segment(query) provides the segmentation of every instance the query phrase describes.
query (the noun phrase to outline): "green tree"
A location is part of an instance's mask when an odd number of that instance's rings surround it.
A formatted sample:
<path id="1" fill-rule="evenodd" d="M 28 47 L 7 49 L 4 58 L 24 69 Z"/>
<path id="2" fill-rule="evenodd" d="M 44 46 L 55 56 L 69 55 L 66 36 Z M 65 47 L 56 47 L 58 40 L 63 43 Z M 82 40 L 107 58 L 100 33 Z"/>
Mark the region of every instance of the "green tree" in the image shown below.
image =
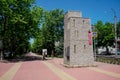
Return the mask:
<path id="1" fill-rule="evenodd" d="M 39 54 L 41 53 L 43 44 L 43 38 L 42 31 L 40 29 L 39 31 L 34 39 L 34 43 L 32 45 L 32 51 Z"/>
<path id="2" fill-rule="evenodd" d="M 45 12 L 45 23 L 44 23 L 47 28 L 47 34 L 48 32 L 47 36 L 48 34 L 47 39 L 47 41 L 45 40 L 43 40 L 47 42 L 43 42 L 48 44 L 46 45 L 49 47 L 47 47 L 50 52 L 50 53 L 53 57 L 55 54 L 54 55 L 55 51 L 55 42 L 60 40 L 61 38 L 62 36 L 63 38 L 63 21 L 64 15 L 63 10 L 62 10 L 57 9 L 53 10 L 49 12 Z"/>
<path id="3" fill-rule="evenodd" d="M 37 26 L 40 24 L 42 15 L 43 8 L 38 7 L 36 6 L 32 6 L 32 5 L 34 2 L 34 0 L 0 0 L 0 28 L 2 29 L 1 33 L 2 39 L 1 37 L 4 46 L 3 47 L 3 51 L 9 51 L 15 55 L 22 55 L 22 54 L 27 52 L 30 48 L 29 38 L 30 40 L 30 38 L 35 36 L 38 31 L 39 27 Z"/>
<path id="4" fill-rule="evenodd" d="M 55 42 L 57 41 L 61 41 L 59 40 L 63 39 L 63 21 L 64 15 L 63 10 L 58 9 L 54 9 L 56 10 L 46 11 L 44 13 L 43 20 L 43 24 L 39 26 L 42 26 L 40 27 L 40 31 L 37 36 L 36 38 L 35 36 L 35 41 L 33 45 L 34 46 L 34 50 L 36 48 L 35 47 L 40 50 L 37 50 L 35 51 L 38 51 L 40 52 L 41 51 L 40 48 L 41 49 L 44 48 L 48 49 L 48 54 L 51 55 L 56 55 L 54 54 L 55 50 Z M 36 44 L 39 43 L 41 44 Z M 40 45 L 42 46 L 39 46 Z"/>
<path id="5" fill-rule="evenodd" d="M 108 52 L 106 53 L 109 53 L 108 48 L 108 46 L 112 46 L 114 43 L 114 27 L 112 23 L 106 22 L 104 25 L 102 21 L 98 21 L 95 25 L 95 31 L 99 32 L 98 33 L 97 42 L 97 46 L 99 47 L 103 46 L 101 47 L 106 47 L 106 49 Z"/>

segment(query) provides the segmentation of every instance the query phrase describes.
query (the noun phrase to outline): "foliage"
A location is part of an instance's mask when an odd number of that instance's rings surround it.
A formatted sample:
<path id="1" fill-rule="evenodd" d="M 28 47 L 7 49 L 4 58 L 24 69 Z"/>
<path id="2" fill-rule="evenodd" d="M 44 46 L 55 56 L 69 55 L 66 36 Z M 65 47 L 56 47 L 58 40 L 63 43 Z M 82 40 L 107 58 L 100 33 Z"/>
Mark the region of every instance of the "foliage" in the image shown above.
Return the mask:
<path id="1" fill-rule="evenodd" d="M 44 15 L 42 19 L 43 19 L 43 23 L 40 27 L 40 29 L 37 35 L 36 35 L 34 43 L 32 47 L 33 47 L 33 51 L 40 53 L 43 48 L 49 49 L 48 50 L 48 54 L 51 55 L 56 55 L 54 54 L 55 48 L 55 43 L 56 41 L 60 41 L 60 39 L 63 39 L 63 21 L 64 15 L 63 10 L 55 9 L 56 10 L 46 11 L 45 10 Z"/>
<path id="2" fill-rule="evenodd" d="M 61 57 L 59 58 L 63 57 L 63 47 L 64 43 L 62 42 L 64 42 L 62 38 L 59 42 L 58 40 L 58 45 L 55 46 L 55 56 L 57 57 Z"/>
<path id="3" fill-rule="evenodd" d="M 109 22 L 106 22 L 104 25 L 102 21 L 98 21 L 95 25 L 95 30 L 94 31 L 98 32 L 98 37 L 96 38 L 98 43 L 97 44 L 98 47 L 100 47 L 103 46 L 101 47 L 113 46 L 113 45 L 115 42 L 115 35 L 114 28 L 114 24 L 113 24 Z M 118 22 L 117 25 L 117 37 L 120 37 L 120 22 Z"/>
<path id="4" fill-rule="evenodd" d="M 30 38 L 35 36 L 37 32 L 38 28 L 39 30 L 38 26 L 41 20 L 41 16 L 43 9 L 35 6 L 32 6 L 32 5 L 34 2 L 34 0 L 0 0 L 0 22 L 1 34 L 0 34 L 3 44 L 3 48 L 1 49 L 5 52 L 11 52 L 12 55 L 14 52 L 14 56 L 17 55 L 22 55 L 24 53 L 28 52 L 30 48 L 29 38 L 30 40 Z"/>
<path id="5" fill-rule="evenodd" d="M 97 31 L 98 35 L 98 37 L 96 39 L 97 43 L 96 46 L 99 47 L 106 47 L 106 54 L 110 54 L 109 51 L 108 46 L 114 46 L 114 40 L 115 42 L 114 33 L 114 27 L 112 23 L 108 22 L 107 21 L 104 25 L 102 21 L 98 21 L 95 25 L 95 31 Z"/>
<path id="6" fill-rule="evenodd" d="M 98 21 L 95 25 L 95 29 L 98 33 L 97 42 L 99 43 L 97 45 L 98 47 L 103 46 L 103 47 L 112 46 L 114 42 L 114 28 L 112 23 L 106 22 L 104 25 L 102 21 Z"/>

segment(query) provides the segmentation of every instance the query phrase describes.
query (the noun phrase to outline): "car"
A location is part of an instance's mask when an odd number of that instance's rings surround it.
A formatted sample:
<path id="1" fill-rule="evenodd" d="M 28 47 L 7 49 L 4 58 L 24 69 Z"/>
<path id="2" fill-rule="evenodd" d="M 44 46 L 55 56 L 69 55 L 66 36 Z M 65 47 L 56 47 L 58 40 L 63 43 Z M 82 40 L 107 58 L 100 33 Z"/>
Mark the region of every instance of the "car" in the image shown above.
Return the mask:
<path id="1" fill-rule="evenodd" d="M 118 51 L 117 54 L 120 55 L 120 51 Z"/>

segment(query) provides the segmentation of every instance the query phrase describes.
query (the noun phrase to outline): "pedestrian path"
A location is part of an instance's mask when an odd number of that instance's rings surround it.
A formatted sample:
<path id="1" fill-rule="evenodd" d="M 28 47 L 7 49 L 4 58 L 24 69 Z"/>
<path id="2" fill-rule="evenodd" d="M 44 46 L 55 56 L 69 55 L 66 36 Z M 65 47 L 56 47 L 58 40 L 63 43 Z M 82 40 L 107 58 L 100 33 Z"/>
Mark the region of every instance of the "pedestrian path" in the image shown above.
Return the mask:
<path id="1" fill-rule="evenodd" d="M 64 71 L 65 72 L 78 80 L 106 80 L 104 79 L 109 80 L 120 80 L 120 66 L 118 65 L 109 64 L 103 63 L 98 62 L 96 63 L 97 67 L 89 67 L 75 68 L 66 68 L 60 65 L 61 63 L 62 61 L 63 63 L 63 59 L 55 59 L 51 61 L 48 61 L 53 64 L 59 68 L 60 69 Z M 106 70 L 104 69 L 109 68 Z"/>
<path id="2" fill-rule="evenodd" d="M 0 62 L 0 77 L 6 73 L 15 63 L 10 63 Z"/>
<path id="3" fill-rule="evenodd" d="M 30 61 L 22 62 L 22 64 L 20 68 L 16 73 L 16 74 L 12 80 L 61 80 L 55 73 L 50 70 L 47 66 L 42 63 L 44 61 L 37 60 L 35 61 Z"/>
<path id="4" fill-rule="evenodd" d="M 18 63 L 17 63 L 11 68 L 2 76 L 1 75 L 0 80 L 12 80 L 12 79 L 20 67 L 22 63 L 20 62 Z"/>
<path id="5" fill-rule="evenodd" d="M 46 62 L 42 62 L 47 66 L 48 66 L 49 70 L 50 69 L 62 79 L 60 80 L 78 80 L 73 77 L 69 75 L 54 65 L 50 63 Z"/>
<path id="6" fill-rule="evenodd" d="M 9 68 L 9 70 L 4 73 L 5 74 L 0 75 L 0 80 L 120 80 L 120 66 L 116 65 L 112 65 L 104 63 L 105 64 L 101 63 L 97 62 L 99 63 L 95 63 L 99 65 L 96 67 L 90 67 L 74 68 L 67 68 L 61 65 L 61 64 L 63 61 L 63 59 L 54 58 L 54 59 L 47 60 L 43 61 L 39 60 L 31 61 L 20 62 L 14 63 L 14 65 L 13 66 Z M 2 70 L 1 70 L 4 65 L 2 66 L 0 62 L 0 74 Z"/>
<path id="7" fill-rule="evenodd" d="M 117 78 L 120 78 L 120 74 L 108 71 L 103 70 L 96 68 L 90 67 L 89 69 L 103 74 Z"/>

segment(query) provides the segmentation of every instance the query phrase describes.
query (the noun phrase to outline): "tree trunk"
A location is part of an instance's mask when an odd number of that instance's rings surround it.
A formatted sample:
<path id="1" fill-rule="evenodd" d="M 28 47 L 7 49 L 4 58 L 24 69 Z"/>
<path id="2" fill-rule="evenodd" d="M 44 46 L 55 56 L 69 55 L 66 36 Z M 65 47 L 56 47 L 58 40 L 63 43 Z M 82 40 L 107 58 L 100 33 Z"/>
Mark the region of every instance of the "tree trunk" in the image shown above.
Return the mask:
<path id="1" fill-rule="evenodd" d="M 110 55 L 108 47 L 106 45 L 106 55 Z"/>
<path id="2" fill-rule="evenodd" d="M 54 58 L 54 50 L 52 50 L 51 53 L 51 57 Z"/>

